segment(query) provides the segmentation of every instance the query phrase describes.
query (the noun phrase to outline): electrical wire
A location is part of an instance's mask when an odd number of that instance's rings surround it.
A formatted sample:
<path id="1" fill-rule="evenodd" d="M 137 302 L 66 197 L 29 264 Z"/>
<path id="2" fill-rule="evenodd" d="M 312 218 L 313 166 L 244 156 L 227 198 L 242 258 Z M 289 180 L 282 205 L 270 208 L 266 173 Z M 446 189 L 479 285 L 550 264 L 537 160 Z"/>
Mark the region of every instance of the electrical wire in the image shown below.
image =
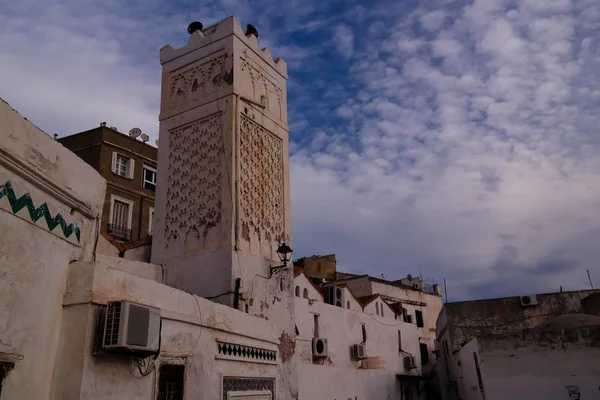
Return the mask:
<path id="1" fill-rule="evenodd" d="M 199 326 L 200 331 L 197 338 L 195 343 L 191 351 L 192 355 L 201 337 L 203 331 L 201 323 L 201 315 L 200 306 L 197 297 L 194 295 L 190 294 L 194 299 L 196 303 L 198 312 L 198 317 L 200 321 L 198 326 Z"/>
<path id="2" fill-rule="evenodd" d="M 134 366 L 136 366 L 139 372 L 142 377 L 145 377 L 151 374 L 155 369 L 156 365 L 155 361 L 156 357 L 152 360 L 150 360 L 150 357 L 142 358 L 138 357 L 134 357 Z"/>

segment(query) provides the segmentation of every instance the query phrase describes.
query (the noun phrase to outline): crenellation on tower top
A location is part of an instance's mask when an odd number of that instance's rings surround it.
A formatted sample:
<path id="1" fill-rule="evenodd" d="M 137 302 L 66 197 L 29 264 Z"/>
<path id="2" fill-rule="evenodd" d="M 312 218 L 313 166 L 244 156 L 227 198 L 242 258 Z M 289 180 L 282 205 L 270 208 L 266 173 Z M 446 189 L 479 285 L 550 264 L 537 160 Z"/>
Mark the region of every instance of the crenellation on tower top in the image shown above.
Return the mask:
<path id="1" fill-rule="evenodd" d="M 261 48 L 255 35 L 246 35 L 246 31 L 242 27 L 241 23 L 236 17 L 232 16 L 217 23 L 205 28 L 201 31 L 197 31 L 191 34 L 187 44 L 181 47 L 176 49 L 169 45 L 164 46 L 160 50 L 160 58 L 161 64 L 164 64 L 189 53 L 209 45 L 213 46 L 217 42 L 226 38 L 229 36 L 234 35 L 243 42 L 283 77 L 287 80 L 287 64 L 280 56 L 274 60 L 269 47 Z"/>

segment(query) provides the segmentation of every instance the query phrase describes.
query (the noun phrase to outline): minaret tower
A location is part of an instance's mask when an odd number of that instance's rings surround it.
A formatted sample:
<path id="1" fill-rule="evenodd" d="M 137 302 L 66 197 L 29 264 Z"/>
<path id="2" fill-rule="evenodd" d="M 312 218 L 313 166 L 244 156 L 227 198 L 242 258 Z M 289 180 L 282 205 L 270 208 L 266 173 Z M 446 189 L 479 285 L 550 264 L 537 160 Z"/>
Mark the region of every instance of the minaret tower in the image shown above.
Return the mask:
<path id="1" fill-rule="evenodd" d="M 271 275 L 271 267 L 281 264 L 275 250 L 284 242 L 291 246 L 291 230 L 287 109 L 286 98 L 287 64 L 279 58 L 274 61 L 268 48 L 260 49 L 257 40 L 258 32 L 250 25 L 245 31 L 233 16 L 205 29 L 198 23 L 190 24 L 191 35 L 186 46 L 176 49 L 168 45 L 161 49 L 160 56 L 163 69 L 158 150 L 158 174 L 152 254 L 152 262 L 165 266 L 165 284 L 232 306 L 237 303 L 239 310 L 281 323 L 284 331 L 293 331 L 293 275 L 290 266 Z"/>

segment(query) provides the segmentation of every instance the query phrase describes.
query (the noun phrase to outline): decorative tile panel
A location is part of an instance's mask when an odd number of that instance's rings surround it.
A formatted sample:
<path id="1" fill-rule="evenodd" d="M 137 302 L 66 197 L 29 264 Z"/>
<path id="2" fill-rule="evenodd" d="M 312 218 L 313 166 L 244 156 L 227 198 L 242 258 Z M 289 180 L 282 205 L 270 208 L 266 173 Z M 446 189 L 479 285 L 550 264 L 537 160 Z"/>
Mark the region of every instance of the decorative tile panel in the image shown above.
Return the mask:
<path id="1" fill-rule="evenodd" d="M 223 342 L 217 342 L 217 358 L 231 359 L 239 361 L 275 364 L 277 363 L 277 351 L 264 349 L 242 345 Z"/>
<path id="2" fill-rule="evenodd" d="M 224 376 L 222 385 L 223 389 L 223 396 L 222 400 L 227 400 L 229 392 L 240 391 L 270 391 L 272 394 L 272 398 L 275 399 L 275 378 L 261 378 L 239 377 Z"/>
<path id="3" fill-rule="evenodd" d="M 15 183 L 0 177 L 0 207 L 20 218 L 32 223 L 41 228 L 76 245 L 80 245 L 81 233 L 79 225 L 75 222 L 68 223 L 63 215 L 70 215 L 66 209 L 63 213 L 57 212 L 52 212 L 47 202 L 43 202 L 40 206 L 36 208 L 31 195 L 26 189 Z M 17 192 L 23 194 L 18 197 Z"/>

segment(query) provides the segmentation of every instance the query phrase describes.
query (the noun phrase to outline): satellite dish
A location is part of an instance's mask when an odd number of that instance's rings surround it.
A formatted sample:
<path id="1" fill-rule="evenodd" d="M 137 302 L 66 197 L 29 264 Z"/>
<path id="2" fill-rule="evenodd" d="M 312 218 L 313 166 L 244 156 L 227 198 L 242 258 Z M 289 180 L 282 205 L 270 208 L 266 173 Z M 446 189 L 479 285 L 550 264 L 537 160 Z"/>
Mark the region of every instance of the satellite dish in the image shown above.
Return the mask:
<path id="1" fill-rule="evenodd" d="M 144 143 L 148 141 L 149 140 L 149 136 L 146 134 L 142 133 L 141 136 L 141 138 Z"/>
<path id="2" fill-rule="evenodd" d="M 408 273 L 407 278 L 412 281 L 413 278 L 411 274 L 409 274 Z"/>
<path id="3" fill-rule="evenodd" d="M 157 140 L 159 139 L 155 140 L 155 145 L 158 147 L 159 140 Z"/>
<path id="4" fill-rule="evenodd" d="M 129 136 L 133 138 L 137 138 L 142 133 L 140 129 L 138 128 L 132 128 L 129 132 Z"/>

